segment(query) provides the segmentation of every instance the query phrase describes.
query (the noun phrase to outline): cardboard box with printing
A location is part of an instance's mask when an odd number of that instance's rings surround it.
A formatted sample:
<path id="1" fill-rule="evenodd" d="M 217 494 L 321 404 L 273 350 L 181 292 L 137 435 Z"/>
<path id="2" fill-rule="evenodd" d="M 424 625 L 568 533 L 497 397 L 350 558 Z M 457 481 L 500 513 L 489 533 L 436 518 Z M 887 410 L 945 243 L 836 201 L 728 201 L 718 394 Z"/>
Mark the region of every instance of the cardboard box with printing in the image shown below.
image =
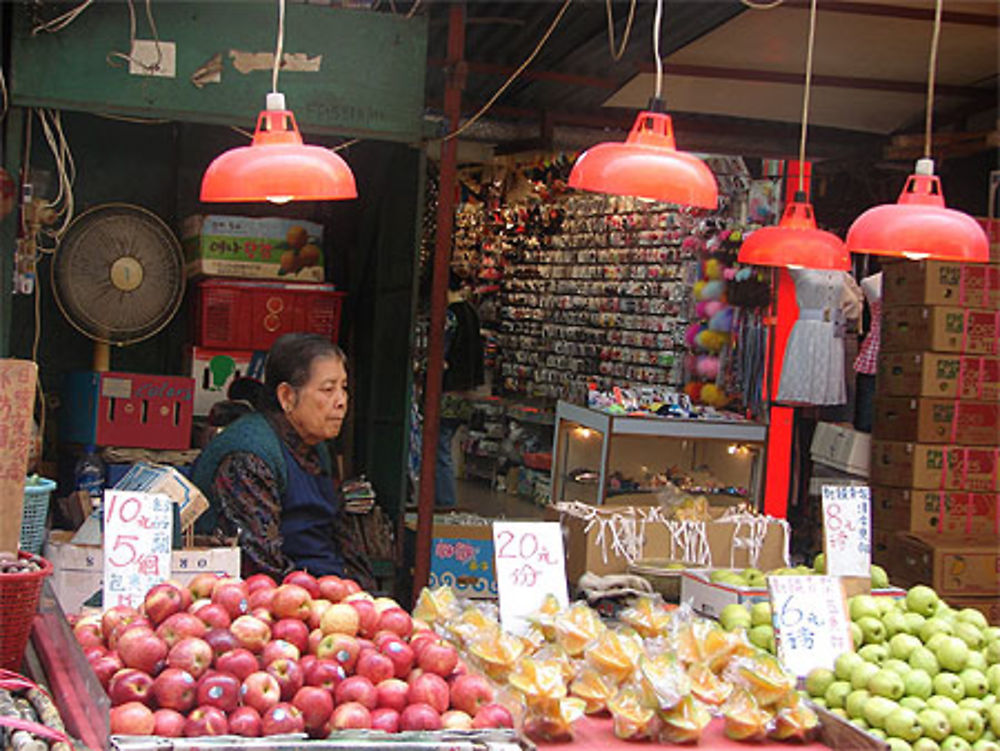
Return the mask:
<path id="1" fill-rule="evenodd" d="M 899 396 L 955 398 L 989 401 L 1000 401 L 1000 358 L 957 354 L 942 354 L 930 352 L 883 353 L 879 358 L 877 380 L 879 393 L 888 396 Z"/>
<path id="2" fill-rule="evenodd" d="M 1000 309 L 1000 266 L 993 264 L 965 263 L 925 260 L 916 262 L 908 260 L 885 264 L 883 279 L 883 305 L 887 307 L 903 305 L 957 305 L 965 307 L 992 310 Z"/>
<path id="3" fill-rule="evenodd" d="M 968 534 L 974 531 L 991 532 L 1000 535 L 1000 494 L 911 489 L 874 486 L 872 490 L 872 506 L 873 526 L 887 530 L 957 534 Z"/>
<path id="4" fill-rule="evenodd" d="M 1000 310 L 981 310 L 949 306 L 904 306 L 884 308 L 882 316 L 882 328 L 881 351 L 886 353 L 921 350 L 994 356 L 998 354 L 998 334 L 1000 330 Z"/>
<path id="5" fill-rule="evenodd" d="M 873 436 L 878 439 L 912 441 L 926 443 L 951 443 L 967 445 L 995 446 L 1000 444 L 1000 402 L 982 402 L 965 400 L 877 396 L 874 405 Z"/>
<path id="6" fill-rule="evenodd" d="M 959 595 L 996 597 L 1000 589 L 1000 552 L 995 535 L 958 536 L 929 533 L 907 533 L 899 535 L 896 546 L 897 554 L 889 572 L 892 581 L 907 587 L 920 583 L 932 586 L 940 596 Z"/>
<path id="7" fill-rule="evenodd" d="M 871 479 L 873 485 L 938 490 L 962 490 L 974 492 L 1000 492 L 1000 476 L 997 471 L 1000 458 L 1000 449 L 993 447 L 968 447 L 873 440 Z"/>

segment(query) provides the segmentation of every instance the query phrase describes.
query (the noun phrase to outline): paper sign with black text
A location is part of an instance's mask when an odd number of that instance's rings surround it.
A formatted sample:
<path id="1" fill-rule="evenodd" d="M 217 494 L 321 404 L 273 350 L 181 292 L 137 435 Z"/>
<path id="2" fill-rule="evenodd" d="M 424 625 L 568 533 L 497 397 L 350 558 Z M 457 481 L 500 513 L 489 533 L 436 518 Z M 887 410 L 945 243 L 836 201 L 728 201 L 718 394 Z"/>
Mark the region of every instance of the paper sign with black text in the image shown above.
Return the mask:
<path id="1" fill-rule="evenodd" d="M 834 576 L 789 576 L 767 576 L 777 655 L 785 669 L 797 676 L 802 677 L 815 667 L 833 668 L 836 657 L 851 648 L 850 622 L 844 589 L 840 580 Z"/>
<path id="2" fill-rule="evenodd" d="M 154 585 L 171 577 L 171 547 L 173 519 L 171 498 L 165 495 L 111 489 L 105 491 L 103 508 L 104 518 L 104 536 L 103 605 L 105 609 L 119 604 L 137 607 L 142 604 L 146 592 Z"/>
<path id="3" fill-rule="evenodd" d="M 871 557 L 871 510 L 870 489 L 866 486 L 844 486 L 822 485 L 824 548 L 826 555 L 826 573 L 831 575 L 868 577 L 870 573 Z"/>
<path id="4" fill-rule="evenodd" d="M 517 634 L 524 634 L 531 624 L 526 617 L 539 609 L 548 593 L 554 595 L 563 608 L 568 607 L 568 599 L 563 542 L 561 525 L 556 522 L 493 522 L 493 533 L 495 572 L 498 589 L 500 619 L 504 630 Z"/>

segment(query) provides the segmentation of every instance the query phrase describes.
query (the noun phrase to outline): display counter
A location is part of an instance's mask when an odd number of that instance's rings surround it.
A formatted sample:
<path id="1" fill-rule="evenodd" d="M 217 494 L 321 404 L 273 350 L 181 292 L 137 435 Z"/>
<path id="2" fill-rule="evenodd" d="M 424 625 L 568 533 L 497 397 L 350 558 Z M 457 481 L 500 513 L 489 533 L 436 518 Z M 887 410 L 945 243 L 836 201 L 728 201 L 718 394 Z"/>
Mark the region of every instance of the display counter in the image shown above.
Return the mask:
<path id="1" fill-rule="evenodd" d="M 615 503 L 649 504 L 653 494 L 668 482 L 693 495 L 705 495 L 712 505 L 730 505 L 743 502 L 756 508 L 761 492 L 763 447 L 767 437 L 767 425 L 739 420 L 685 419 L 651 416 L 617 415 L 561 401 L 557 405 L 551 482 L 553 502 L 574 501 L 603 505 L 613 498 Z"/>

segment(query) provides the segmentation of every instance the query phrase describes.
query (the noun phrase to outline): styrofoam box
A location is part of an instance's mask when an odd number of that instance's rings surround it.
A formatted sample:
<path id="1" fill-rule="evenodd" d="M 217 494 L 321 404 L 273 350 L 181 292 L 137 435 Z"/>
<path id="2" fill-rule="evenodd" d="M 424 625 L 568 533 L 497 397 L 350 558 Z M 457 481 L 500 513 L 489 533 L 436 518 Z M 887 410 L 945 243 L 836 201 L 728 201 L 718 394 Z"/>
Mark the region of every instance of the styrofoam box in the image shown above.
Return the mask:
<path id="1" fill-rule="evenodd" d="M 826 465 L 851 474 L 868 477 L 870 468 L 871 446 L 871 435 L 832 423 L 820 422 L 816 427 L 811 446 L 811 457 L 814 462 Z"/>

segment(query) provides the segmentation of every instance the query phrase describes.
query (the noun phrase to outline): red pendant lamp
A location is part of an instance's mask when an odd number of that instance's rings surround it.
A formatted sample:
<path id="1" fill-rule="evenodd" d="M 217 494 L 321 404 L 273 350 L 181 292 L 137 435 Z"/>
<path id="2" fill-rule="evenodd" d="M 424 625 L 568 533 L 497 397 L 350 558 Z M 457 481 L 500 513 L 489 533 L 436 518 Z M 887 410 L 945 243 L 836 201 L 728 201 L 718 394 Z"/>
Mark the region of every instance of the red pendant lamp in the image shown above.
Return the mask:
<path id="1" fill-rule="evenodd" d="M 913 260 L 927 259 L 966 262 L 987 262 L 989 258 L 989 241 L 983 228 L 969 215 L 946 207 L 940 179 L 934 175 L 934 162 L 930 157 L 932 138 L 932 120 L 936 64 L 941 24 L 942 0 L 937 0 L 929 64 L 927 104 L 925 122 L 924 157 L 917 161 L 914 174 L 910 175 L 896 203 L 872 207 L 857 218 L 848 231 L 847 248 L 853 252 L 907 258 Z"/>
<path id="2" fill-rule="evenodd" d="M 264 202 L 285 203 L 291 201 L 352 199 L 358 197 L 354 177 L 346 162 L 330 149 L 304 144 L 292 112 L 286 109 L 284 95 L 277 91 L 277 80 L 283 45 L 285 1 L 279 0 L 279 26 L 277 47 L 272 74 L 272 92 L 267 95 L 266 108 L 260 113 L 251 146 L 230 149 L 214 159 L 203 175 L 200 198 L 205 202 Z"/>
<path id="3" fill-rule="evenodd" d="M 812 62 L 815 34 L 816 0 L 812 0 L 810 10 L 803 103 L 802 124 L 799 148 L 799 165 L 798 189 L 792 200 L 788 202 L 778 225 L 754 230 L 741 245 L 738 255 L 739 262 L 753 265 L 845 271 L 851 268 L 850 256 L 843 242 L 834 234 L 817 228 L 812 204 L 808 202 L 804 188 L 805 160 L 805 149 L 811 85 Z"/>
<path id="4" fill-rule="evenodd" d="M 568 181 L 570 187 L 596 192 L 635 196 L 646 199 L 710 209 L 716 209 L 718 202 L 718 188 L 714 175 L 704 162 L 691 154 L 677 150 L 670 116 L 665 114 L 662 99 L 662 63 L 659 50 L 659 40 L 662 15 L 662 0 L 657 0 L 653 40 L 657 68 L 656 79 L 656 93 L 647 111 L 640 111 L 625 143 L 601 143 L 587 150 L 575 162 Z"/>

